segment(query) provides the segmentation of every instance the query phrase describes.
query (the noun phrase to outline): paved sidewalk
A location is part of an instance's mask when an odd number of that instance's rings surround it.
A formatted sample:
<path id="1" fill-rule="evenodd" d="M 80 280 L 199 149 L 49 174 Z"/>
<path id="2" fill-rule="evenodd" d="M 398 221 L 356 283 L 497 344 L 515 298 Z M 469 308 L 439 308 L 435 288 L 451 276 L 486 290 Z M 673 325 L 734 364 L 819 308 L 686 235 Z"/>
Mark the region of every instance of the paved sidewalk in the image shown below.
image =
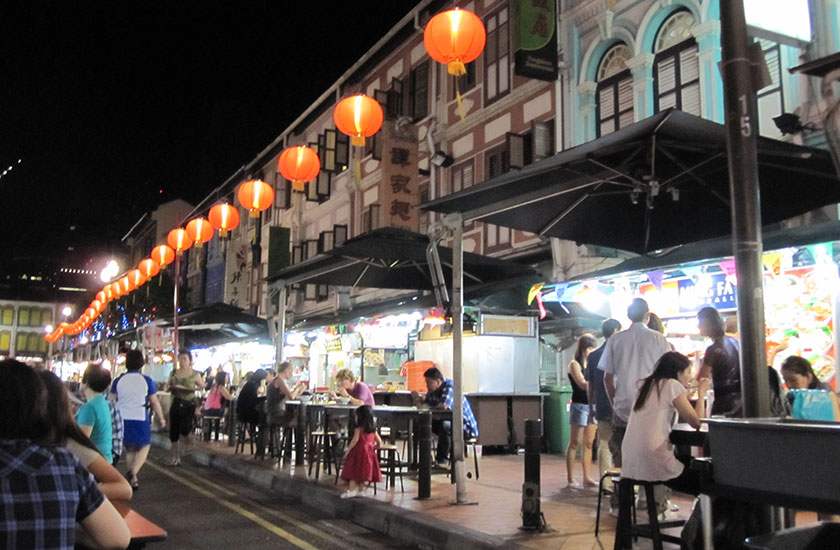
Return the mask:
<path id="1" fill-rule="evenodd" d="M 597 493 L 594 489 L 576 489 L 567 487 L 565 461 L 560 455 L 541 454 L 541 509 L 548 527 L 542 532 L 521 531 L 521 489 L 524 475 L 524 457 L 520 455 L 485 455 L 480 460 L 480 479 L 467 479 L 468 498 L 475 505 L 455 505 L 455 488 L 445 474 L 432 475 L 431 499 L 416 501 L 417 485 L 415 478 L 405 477 L 405 493 L 400 492 L 398 479 L 396 490 L 384 490 L 381 483 L 376 496 L 371 489 L 367 498 L 341 500 L 342 482 L 335 484 L 336 474 L 327 475 L 322 471 L 319 481 L 310 479 L 305 467 L 278 466 L 276 460 L 255 458 L 247 454 L 235 454 L 226 442 L 198 442 L 191 457 L 199 463 L 223 470 L 269 490 L 298 498 L 306 504 L 320 508 L 365 527 L 427 549 L 522 548 L 566 550 L 613 548 L 616 519 L 609 515 L 606 499 L 603 505 L 599 538 L 594 537 Z M 687 516 L 692 502 L 684 499 L 675 499 L 681 508 L 680 517 Z M 168 448 L 169 443 L 164 434 L 154 434 L 155 443 Z M 645 541 L 641 541 L 633 548 L 651 548 Z M 466 463 L 468 473 L 474 469 L 471 457 Z"/>

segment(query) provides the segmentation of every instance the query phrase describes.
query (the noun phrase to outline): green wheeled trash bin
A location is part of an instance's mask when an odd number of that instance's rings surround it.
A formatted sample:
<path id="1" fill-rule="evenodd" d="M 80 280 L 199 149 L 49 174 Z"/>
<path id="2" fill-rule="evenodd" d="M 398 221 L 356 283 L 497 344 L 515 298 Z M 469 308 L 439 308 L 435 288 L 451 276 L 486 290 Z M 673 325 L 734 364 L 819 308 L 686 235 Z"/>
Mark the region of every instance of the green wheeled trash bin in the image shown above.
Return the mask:
<path id="1" fill-rule="evenodd" d="M 570 437 L 569 412 L 572 389 L 571 385 L 559 385 L 557 386 L 542 386 L 541 391 L 547 393 L 544 403 L 543 419 L 544 423 L 544 433 L 548 443 L 549 453 L 565 453 Z"/>

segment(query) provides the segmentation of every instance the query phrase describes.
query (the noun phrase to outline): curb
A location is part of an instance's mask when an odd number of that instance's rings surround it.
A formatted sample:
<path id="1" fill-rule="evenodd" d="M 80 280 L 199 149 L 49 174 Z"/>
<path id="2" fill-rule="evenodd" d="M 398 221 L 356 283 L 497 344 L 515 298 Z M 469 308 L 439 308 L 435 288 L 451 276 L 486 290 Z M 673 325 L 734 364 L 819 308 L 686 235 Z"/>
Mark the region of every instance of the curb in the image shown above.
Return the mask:
<path id="1" fill-rule="evenodd" d="M 368 498 L 341 499 L 339 492 L 301 478 L 290 476 L 284 472 L 276 472 L 247 464 L 243 461 L 226 459 L 223 455 L 209 452 L 196 444 L 191 453 L 191 458 L 201 465 L 211 467 L 237 477 L 272 493 L 293 499 L 303 504 L 323 511 L 336 518 L 350 521 L 355 524 L 425 550 L 492 550 L 504 548 L 525 548 L 517 543 L 472 529 L 440 520 L 426 515 Z M 167 436 L 153 432 L 152 441 L 156 447 L 170 448 Z"/>

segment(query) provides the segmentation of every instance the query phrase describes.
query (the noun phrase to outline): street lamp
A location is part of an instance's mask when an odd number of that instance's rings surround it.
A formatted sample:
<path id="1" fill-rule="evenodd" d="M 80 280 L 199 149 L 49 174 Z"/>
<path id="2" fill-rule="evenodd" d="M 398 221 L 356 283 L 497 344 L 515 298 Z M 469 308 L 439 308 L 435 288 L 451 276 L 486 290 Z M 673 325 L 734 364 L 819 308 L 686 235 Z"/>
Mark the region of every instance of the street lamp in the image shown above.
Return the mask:
<path id="1" fill-rule="evenodd" d="M 61 312 L 63 317 L 65 318 L 69 317 L 72 313 L 72 308 L 69 306 L 65 306 L 62 310 Z"/>
<path id="2" fill-rule="evenodd" d="M 100 274 L 100 278 L 104 283 L 108 283 L 115 277 L 119 274 L 120 270 L 119 266 L 115 260 L 111 260 L 107 263 L 106 267 L 101 270 Z"/>

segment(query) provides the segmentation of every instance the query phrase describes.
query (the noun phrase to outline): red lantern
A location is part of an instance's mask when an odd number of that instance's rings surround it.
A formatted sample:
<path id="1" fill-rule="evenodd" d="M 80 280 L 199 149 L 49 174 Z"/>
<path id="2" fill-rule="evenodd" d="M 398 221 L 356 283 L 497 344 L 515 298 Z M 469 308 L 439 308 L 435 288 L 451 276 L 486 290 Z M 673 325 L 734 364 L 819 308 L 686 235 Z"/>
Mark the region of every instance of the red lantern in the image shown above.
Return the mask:
<path id="1" fill-rule="evenodd" d="M 160 272 L 160 266 L 154 259 L 146 258 L 148 259 L 141 260 L 138 265 L 138 268 L 143 275 L 148 279 L 150 279 L 155 276 Z"/>
<path id="2" fill-rule="evenodd" d="M 125 295 L 134 290 L 135 287 L 127 275 L 118 281 L 122 294 Z"/>
<path id="3" fill-rule="evenodd" d="M 304 184 L 316 178 L 320 170 L 320 160 L 316 152 L 311 148 L 304 146 L 297 146 L 288 148 L 281 153 L 278 160 L 278 170 L 284 178 L 292 182 L 293 190 L 301 192 L 304 190 Z"/>
<path id="4" fill-rule="evenodd" d="M 120 297 L 124 294 L 122 287 L 119 282 L 118 280 L 110 285 L 111 290 L 115 298 Z"/>
<path id="5" fill-rule="evenodd" d="M 114 294 L 110 284 L 109 284 L 104 287 L 102 291 L 105 295 L 108 302 L 112 300 L 116 297 Z"/>
<path id="6" fill-rule="evenodd" d="M 161 244 L 152 249 L 150 256 L 152 260 L 162 267 L 171 263 L 175 257 L 175 253 L 173 249 L 167 245 Z"/>
<path id="7" fill-rule="evenodd" d="M 182 255 L 184 251 L 189 249 L 192 245 L 192 242 L 184 229 L 180 228 L 172 229 L 168 234 L 167 241 L 170 247 L 174 250 L 176 255 Z"/>
<path id="8" fill-rule="evenodd" d="M 274 203 L 274 191 L 271 185 L 261 180 L 257 179 L 244 182 L 239 186 L 237 193 L 237 197 L 240 204 L 245 208 L 249 210 L 250 216 L 254 218 L 259 217 L 259 212 L 267 209 Z"/>
<path id="9" fill-rule="evenodd" d="M 146 283 L 147 277 L 138 269 L 134 269 L 128 272 L 127 276 L 133 287 L 136 288 Z"/>
<path id="10" fill-rule="evenodd" d="M 438 14 L 428 21 L 424 31 L 424 45 L 430 57 L 439 62 L 447 64 L 448 73 L 458 76 L 466 73 L 465 64 L 477 59 L 484 48 L 486 41 L 486 30 L 481 20 L 471 12 L 456 8 Z"/>
<path id="11" fill-rule="evenodd" d="M 103 291 L 98 291 L 95 297 L 100 303 L 105 304 L 108 300 L 106 293 Z"/>
<path id="12" fill-rule="evenodd" d="M 101 312 L 104 307 L 103 303 L 96 299 L 91 302 L 90 306 L 97 312 L 97 314 L 101 313 Z"/>
<path id="13" fill-rule="evenodd" d="M 90 307 L 85 310 L 85 315 L 92 319 L 96 317 L 97 316 L 97 312 L 96 311 L 93 307 Z"/>
<path id="14" fill-rule="evenodd" d="M 213 228 L 219 230 L 220 237 L 227 237 L 228 232 L 236 228 L 240 222 L 240 216 L 237 208 L 227 203 L 214 205 L 210 210 L 208 217 L 209 221 Z"/>
<path id="15" fill-rule="evenodd" d="M 213 235 L 213 229 L 208 220 L 201 217 L 190 220 L 187 224 L 185 229 L 188 237 L 195 247 L 202 247 L 204 243 L 212 239 Z"/>
<path id="16" fill-rule="evenodd" d="M 365 95 L 360 94 L 343 99 L 335 107 L 333 116 L 335 124 L 339 131 L 351 137 L 351 144 L 358 146 L 364 146 L 366 137 L 373 136 L 381 127 L 384 117 L 382 108 L 376 100 Z"/>

